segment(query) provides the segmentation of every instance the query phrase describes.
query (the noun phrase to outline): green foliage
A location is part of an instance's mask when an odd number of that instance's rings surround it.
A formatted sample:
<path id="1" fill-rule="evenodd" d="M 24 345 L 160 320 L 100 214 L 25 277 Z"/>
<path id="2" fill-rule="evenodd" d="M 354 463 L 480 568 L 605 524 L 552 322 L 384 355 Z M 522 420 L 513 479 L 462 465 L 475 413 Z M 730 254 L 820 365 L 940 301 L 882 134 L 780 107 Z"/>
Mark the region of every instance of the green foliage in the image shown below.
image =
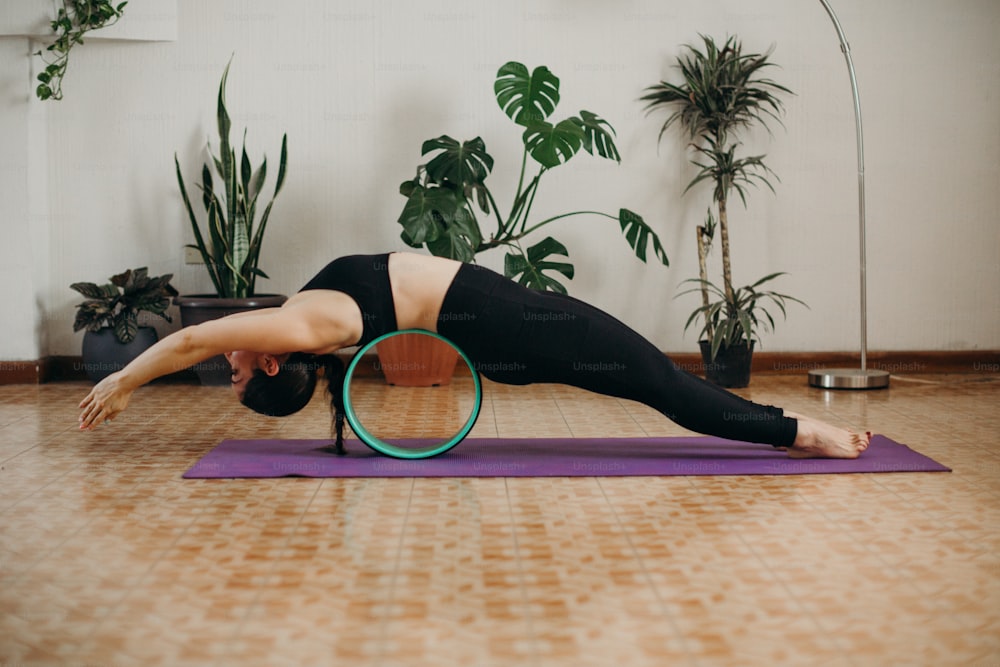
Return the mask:
<path id="1" fill-rule="evenodd" d="M 83 44 L 83 38 L 86 33 L 115 24 L 119 20 L 127 1 L 114 5 L 106 0 L 62 0 L 62 6 L 58 10 L 56 18 L 50 24 L 56 35 L 55 41 L 43 50 L 38 51 L 34 55 L 41 57 L 46 67 L 37 77 L 36 96 L 41 100 L 61 100 L 63 96 L 61 84 L 67 69 L 71 49 L 78 44 Z"/>
<path id="2" fill-rule="evenodd" d="M 766 276 L 751 285 L 735 289 L 731 301 L 723 289 L 706 280 L 692 279 L 683 282 L 699 285 L 683 292 L 677 296 L 707 290 L 716 298 L 702 305 L 691 314 L 685 326 L 685 331 L 696 321 L 701 319 L 703 324 L 699 335 L 711 342 L 711 358 L 715 359 L 720 349 L 742 345 L 749 346 L 751 341 L 759 341 L 758 332 L 759 328 L 774 331 L 775 320 L 768 308 L 778 307 L 783 317 L 787 316 L 785 304 L 789 301 L 807 305 L 798 299 L 782 293 L 758 289 L 761 285 L 785 274 L 778 272 Z"/>
<path id="3" fill-rule="evenodd" d="M 74 332 L 85 328 L 89 331 L 97 331 L 104 328 L 112 328 L 119 343 L 130 343 L 138 331 L 138 316 L 140 312 L 146 311 L 171 321 L 166 312 L 171 303 L 170 297 L 177 296 L 177 291 L 169 284 L 173 274 L 156 277 L 149 276 L 147 268 L 143 267 L 112 276 L 107 284 L 101 285 L 84 282 L 73 283 L 70 287 L 88 299 L 78 305 L 73 328 Z"/>
<path id="4" fill-rule="evenodd" d="M 734 37 L 729 37 L 720 49 L 712 37 L 701 35 L 705 51 L 686 44 L 687 54 L 678 57 L 677 65 L 685 82 L 678 84 L 663 81 L 649 88 L 641 99 L 647 102 L 647 112 L 663 107 L 675 109 L 662 124 L 658 141 L 674 123 L 679 123 L 693 141 L 691 148 L 707 161 L 691 160 L 700 169 L 685 191 L 705 179 L 715 183 L 713 201 L 724 201 L 733 187 L 745 203 L 745 184 L 760 182 L 773 189 L 766 175 L 774 175 L 763 163 L 764 155 L 742 158 L 734 156 L 740 142 L 730 138 L 731 134 L 759 123 L 766 128 L 768 118 L 779 122 L 784 106 L 777 93 L 792 93 L 788 88 L 760 75 L 761 71 L 774 65 L 768 59 L 770 54 L 743 54 L 741 43 Z"/>
<path id="5" fill-rule="evenodd" d="M 198 186 L 202 193 L 202 202 L 208 217 L 204 234 L 192 206 L 176 154 L 175 165 L 177 180 L 193 231 L 196 243 L 188 246 L 199 251 L 219 297 L 244 298 L 254 296 L 256 277 L 269 277 L 257 267 L 262 242 L 274 201 L 284 183 L 287 159 L 287 135 L 283 135 L 278 172 L 274 192 L 256 223 L 258 200 L 267 175 L 267 159 L 255 170 L 251 167 L 246 148 L 246 131 L 239 162 L 230 140 L 231 120 L 225 103 L 225 90 L 230 64 L 226 65 L 220 84 L 217 102 L 217 122 L 220 145 L 218 156 L 211 154 L 219 184 L 214 184 L 211 168 L 207 163 L 203 165 L 201 182 Z"/>
<path id="6" fill-rule="evenodd" d="M 701 35 L 705 51 L 686 44 L 687 55 L 678 57 L 677 64 L 685 81 L 680 85 L 663 81 L 647 89 L 648 93 L 640 99 L 648 101 L 647 110 L 665 106 L 675 107 L 675 111 L 668 117 L 661 128 L 660 137 L 677 121 L 686 129 L 691 139 L 713 136 L 720 146 L 727 144 L 729 132 L 762 123 L 767 128 L 767 118 L 779 121 L 784 105 L 775 93 L 792 93 L 789 89 L 769 79 L 759 76 L 763 69 L 774 66 L 769 60 L 770 54 L 743 54 L 742 45 L 736 37 L 729 37 L 720 49 L 710 36 Z"/>
<path id="7" fill-rule="evenodd" d="M 730 36 L 720 48 L 712 38 L 702 35 L 703 49 L 685 45 L 686 52 L 676 60 L 684 82 L 677 84 L 664 81 L 648 88 L 642 100 L 647 102 L 647 113 L 664 107 L 672 110 L 660 129 L 658 142 L 672 125 L 679 124 L 690 139 L 694 155 L 690 161 L 699 169 L 684 192 L 703 182 L 713 184 L 712 199 L 718 210 L 717 222 L 710 208 L 705 224 L 698 229 L 700 279 L 690 280 L 699 286 L 684 293 L 699 291 L 702 296 L 702 304 L 689 318 L 688 325 L 701 316 L 704 320 L 703 335 L 712 342 L 712 359 L 721 348 L 756 341 L 756 326 L 763 324 L 774 325 L 770 313 L 761 305 L 762 299 L 774 302 L 784 311 L 785 302 L 799 300 L 777 293 L 755 291 L 759 285 L 781 274 L 773 274 L 749 286 L 734 290 L 731 269 L 728 224 L 728 197 L 734 190 L 746 207 L 747 185 L 763 184 L 774 192 L 769 177 L 778 178 L 764 163 L 764 155 L 738 156 L 737 132 L 759 124 L 768 129 L 768 120 L 779 121 L 784 109 L 778 94 L 792 91 L 761 74 L 763 70 L 774 65 L 768 61 L 770 54 L 744 54 L 739 40 Z M 706 279 L 705 260 L 717 226 L 721 242 L 723 285 L 718 287 Z"/>
<path id="8" fill-rule="evenodd" d="M 416 177 L 401 184 L 400 193 L 408 199 L 397 221 L 404 227 L 400 238 L 411 247 L 425 247 L 433 254 L 472 263 L 479 252 L 505 246 L 505 274 L 529 287 L 566 293 L 566 288 L 553 273 L 572 279 L 574 272 L 566 247 L 551 237 L 525 249 L 520 240 L 544 225 L 569 216 L 591 214 L 618 221 L 628 243 L 638 258 L 645 262 L 649 247 L 665 266 L 669 261 L 659 238 L 638 214 L 623 208 L 615 215 L 592 211 L 574 211 L 529 224 L 529 216 L 542 175 L 567 162 L 580 152 L 620 162 L 620 156 L 614 142 L 615 131 L 607 121 L 586 110 L 557 122 L 549 121 L 560 100 L 560 80 L 544 65 L 531 71 L 519 62 L 508 62 L 497 71 L 494 93 L 500 109 L 520 128 L 523 148 L 520 176 L 509 213 L 503 215 L 485 181 L 495 165 L 481 137 L 461 142 L 447 135 L 423 142 L 420 154 L 431 158 L 417 168 Z M 485 217 L 494 217 L 496 228 L 489 236 L 483 233 L 476 211 Z M 528 157 L 538 167 L 533 176 L 528 176 Z"/>
<path id="9" fill-rule="evenodd" d="M 572 280 L 575 271 L 572 264 L 558 260 L 559 256 L 568 258 L 568 252 L 566 247 L 551 237 L 546 237 L 543 241 L 531 247 L 524 254 L 508 253 L 505 257 L 505 275 L 533 289 L 542 291 L 549 290 L 565 293 L 565 290 L 557 280 L 545 274 L 544 271 L 555 271 Z"/>
<path id="10" fill-rule="evenodd" d="M 692 159 L 692 163 L 699 167 L 700 171 L 685 189 L 685 193 L 698 183 L 707 180 L 713 184 L 713 201 L 718 202 L 727 200 L 730 191 L 735 190 L 745 207 L 746 203 L 746 193 L 745 186 L 757 182 L 763 183 L 774 193 L 774 188 L 764 174 L 770 174 L 777 178 L 763 162 L 764 155 L 738 158 L 734 155 L 738 144 L 733 144 L 727 147 L 720 147 L 712 138 L 706 138 L 706 145 L 695 147 L 699 153 L 708 158 L 707 163 Z"/>

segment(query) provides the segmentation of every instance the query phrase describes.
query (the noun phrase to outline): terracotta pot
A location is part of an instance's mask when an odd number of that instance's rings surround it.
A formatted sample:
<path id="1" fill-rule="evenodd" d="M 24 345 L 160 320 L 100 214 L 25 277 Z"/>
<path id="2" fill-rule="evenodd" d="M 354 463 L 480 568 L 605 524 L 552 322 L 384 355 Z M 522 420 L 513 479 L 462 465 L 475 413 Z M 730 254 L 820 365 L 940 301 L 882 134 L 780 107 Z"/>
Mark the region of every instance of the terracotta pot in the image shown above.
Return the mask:
<path id="1" fill-rule="evenodd" d="M 416 387 L 438 386 L 450 384 L 459 355 L 458 351 L 447 343 L 431 336 L 416 333 L 391 336 L 375 346 L 379 358 L 378 367 L 382 372 L 388 384 L 399 386 Z"/>
<path id="2" fill-rule="evenodd" d="M 174 302 L 180 309 L 182 327 L 191 326 L 237 313 L 280 306 L 287 300 L 287 296 L 267 294 L 244 298 L 222 298 L 211 295 L 188 295 L 175 297 Z M 194 365 L 192 368 L 197 374 L 202 385 L 230 385 L 231 368 L 224 356 L 220 355 Z"/>
<path id="3" fill-rule="evenodd" d="M 711 360 L 711 345 L 709 341 L 703 340 L 699 342 L 707 380 L 721 387 L 734 388 L 748 387 L 750 381 L 752 358 L 755 341 L 751 341 L 749 346 L 743 345 L 738 345 L 731 347 L 720 347 L 715 359 Z"/>
<path id="4" fill-rule="evenodd" d="M 121 343 L 116 337 L 112 328 L 104 328 L 95 332 L 87 331 L 84 336 L 82 347 L 82 365 L 88 379 L 96 383 L 112 373 L 120 370 L 159 340 L 155 329 L 151 327 L 139 327 L 136 335 L 130 343 Z"/>

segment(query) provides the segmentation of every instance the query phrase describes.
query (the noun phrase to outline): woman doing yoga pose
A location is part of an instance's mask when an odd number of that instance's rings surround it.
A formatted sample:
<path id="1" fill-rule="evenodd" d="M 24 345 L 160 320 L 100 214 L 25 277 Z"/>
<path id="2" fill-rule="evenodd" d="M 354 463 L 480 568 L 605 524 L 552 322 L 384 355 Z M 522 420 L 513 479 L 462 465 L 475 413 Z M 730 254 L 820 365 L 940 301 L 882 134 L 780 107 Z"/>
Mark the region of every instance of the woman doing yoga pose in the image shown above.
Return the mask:
<path id="1" fill-rule="evenodd" d="M 119 372 L 102 379 L 81 403 L 80 429 L 92 429 L 117 417 L 126 407 L 135 388 L 224 352 L 232 367 L 232 386 L 242 403 L 263 414 L 283 417 L 307 405 L 315 388 L 318 369 L 324 367 L 335 409 L 339 407 L 339 392 L 333 388 L 343 375 L 343 364 L 334 353 L 340 349 L 365 344 L 386 333 L 403 329 L 420 329 L 439 333 L 460 348 L 484 377 L 505 384 L 560 383 L 647 404 L 681 426 L 700 433 L 785 448 L 795 457 L 855 458 L 868 447 L 870 438 L 773 407 L 750 402 L 682 370 L 647 340 L 605 312 L 569 296 L 525 288 L 488 269 L 443 258 L 407 253 L 345 256 L 329 264 L 281 307 L 243 313 L 189 327 L 167 336 Z"/>

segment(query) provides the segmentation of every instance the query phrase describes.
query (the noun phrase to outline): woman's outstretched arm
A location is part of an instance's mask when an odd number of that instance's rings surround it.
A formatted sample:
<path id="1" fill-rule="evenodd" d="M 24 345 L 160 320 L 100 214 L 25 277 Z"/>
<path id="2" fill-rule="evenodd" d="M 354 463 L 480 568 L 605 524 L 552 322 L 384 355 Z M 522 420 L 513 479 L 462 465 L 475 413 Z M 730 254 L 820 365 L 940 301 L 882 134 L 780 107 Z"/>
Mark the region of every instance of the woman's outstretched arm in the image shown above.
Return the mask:
<path id="1" fill-rule="evenodd" d="M 97 384 L 79 405 L 81 411 L 79 419 L 80 429 L 92 429 L 103 422 L 113 419 L 126 408 L 134 390 L 162 376 L 177 372 L 222 353 L 243 350 L 278 354 L 311 349 L 319 344 L 307 321 L 294 309 L 269 309 L 257 312 L 253 317 L 231 316 L 182 329 L 163 338 L 120 371 L 110 375 Z"/>

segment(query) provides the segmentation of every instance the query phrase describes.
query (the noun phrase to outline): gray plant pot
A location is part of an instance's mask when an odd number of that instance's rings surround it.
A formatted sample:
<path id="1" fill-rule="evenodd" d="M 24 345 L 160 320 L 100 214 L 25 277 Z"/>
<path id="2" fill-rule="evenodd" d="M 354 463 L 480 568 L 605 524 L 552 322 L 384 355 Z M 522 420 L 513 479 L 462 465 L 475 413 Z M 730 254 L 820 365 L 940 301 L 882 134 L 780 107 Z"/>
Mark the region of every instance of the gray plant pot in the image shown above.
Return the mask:
<path id="1" fill-rule="evenodd" d="M 134 339 L 128 343 L 119 342 L 111 328 L 105 328 L 95 332 L 87 331 L 84 336 L 82 347 L 82 366 L 89 380 L 97 383 L 112 373 L 120 370 L 159 340 L 155 329 L 151 327 L 140 327 Z"/>
<path id="2" fill-rule="evenodd" d="M 233 314 L 266 308 L 281 306 L 288 298 L 283 295 L 273 295 L 269 294 L 240 299 L 234 298 L 222 298 L 211 295 L 190 295 L 174 297 L 174 304 L 179 306 L 182 326 L 192 326 Z M 231 367 L 222 354 L 194 365 L 192 369 L 196 372 L 202 385 L 213 386 L 230 385 Z"/>

